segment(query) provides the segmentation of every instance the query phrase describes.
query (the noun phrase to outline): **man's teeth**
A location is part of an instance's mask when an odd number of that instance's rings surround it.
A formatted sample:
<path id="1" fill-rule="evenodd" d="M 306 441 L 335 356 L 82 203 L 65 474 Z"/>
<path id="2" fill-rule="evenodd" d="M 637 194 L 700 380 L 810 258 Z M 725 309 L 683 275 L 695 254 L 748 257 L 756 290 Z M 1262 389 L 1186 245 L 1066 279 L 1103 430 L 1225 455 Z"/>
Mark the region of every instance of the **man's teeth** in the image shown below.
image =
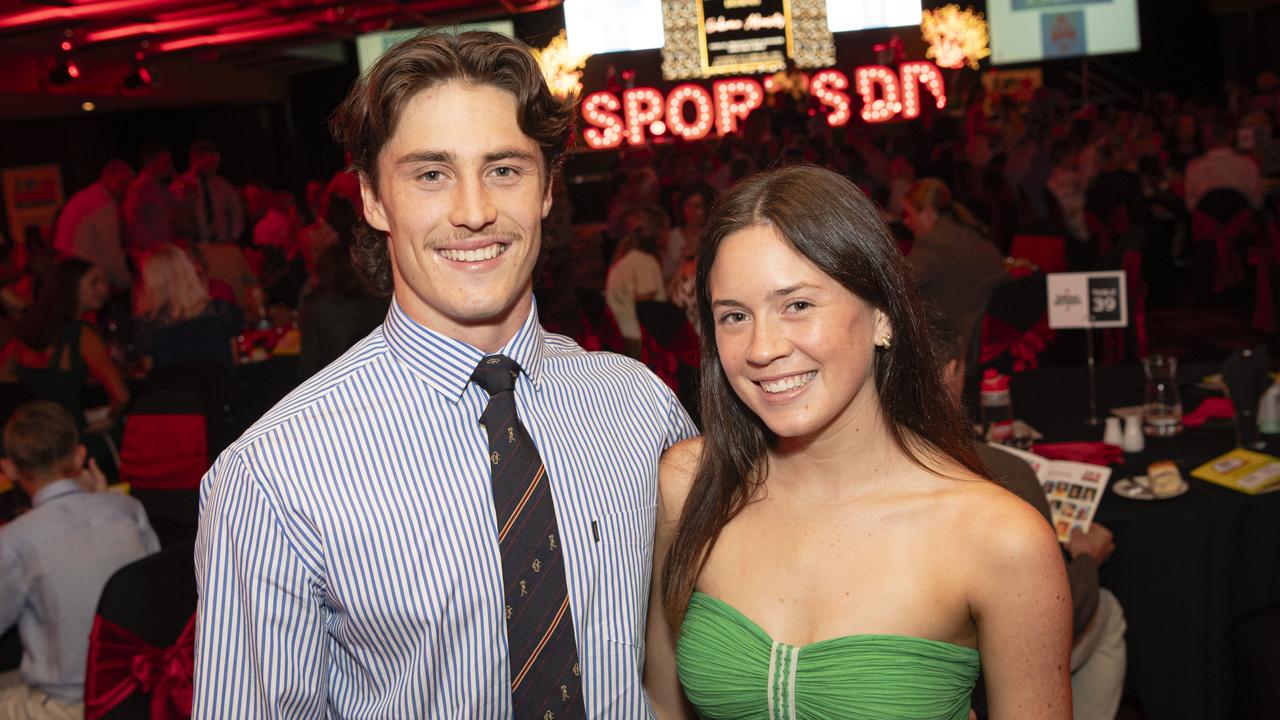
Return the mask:
<path id="1" fill-rule="evenodd" d="M 816 371 L 810 372 L 773 381 L 761 381 L 760 385 L 767 393 L 777 393 L 782 392 L 806 385 L 812 381 L 816 376 Z"/>
<path id="2" fill-rule="evenodd" d="M 491 259 L 505 252 L 507 245 L 500 243 L 496 243 L 480 248 L 471 250 L 439 249 L 440 254 L 448 260 L 463 262 L 477 262 Z"/>

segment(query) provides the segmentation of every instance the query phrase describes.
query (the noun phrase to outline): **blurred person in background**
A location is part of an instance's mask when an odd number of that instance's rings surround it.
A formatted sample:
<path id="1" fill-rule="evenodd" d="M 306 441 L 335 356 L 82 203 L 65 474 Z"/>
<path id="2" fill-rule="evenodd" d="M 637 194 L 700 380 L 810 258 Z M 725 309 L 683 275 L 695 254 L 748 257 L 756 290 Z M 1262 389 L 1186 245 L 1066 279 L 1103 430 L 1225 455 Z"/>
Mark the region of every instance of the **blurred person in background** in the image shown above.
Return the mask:
<path id="1" fill-rule="evenodd" d="M 158 247 L 143 257 L 134 298 L 134 312 L 137 323 L 135 345 L 144 357 L 148 369 L 190 362 L 217 361 L 229 369 L 233 367 L 235 328 L 225 314 L 217 312 L 207 288 L 196 267 L 184 250 L 174 245 Z"/>
<path id="2" fill-rule="evenodd" d="M 167 186 L 174 173 L 173 159 L 169 149 L 158 143 L 150 142 L 143 145 L 139 151 L 139 165 L 138 174 L 128 186 L 124 203 L 124 219 L 128 253 L 136 257 L 158 245 L 171 242 L 176 238 L 175 222 L 178 207 Z"/>
<path id="3" fill-rule="evenodd" d="M 656 204 L 631 208 L 624 217 L 625 232 L 615 254 L 615 259 L 608 272 L 604 291 L 606 303 L 613 315 L 624 342 L 626 353 L 633 358 L 639 358 L 641 349 L 641 329 L 636 310 L 636 302 L 653 300 L 664 301 L 666 297 L 658 255 L 663 247 L 668 229 L 667 215 Z"/>
<path id="4" fill-rule="evenodd" d="M 83 318 L 102 309 L 109 296 L 108 282 L 101 269 L 84 260 L 71 258 L 58 261 L 42 287 L 38 297 L 19 322 L 16 335 L 0 352 L 0 363 L 4 376 L 22 383 L 37 397 L 53 401 L 69 409 L 81 429 L 100 430 L 109 427 L 113 418 L 118 418 L 129 404 L 130 392 L 120 371 L 113 362 L 107 347 L 98 331 Z M 91 376 L 106 392 L 110 412 L 107 418 L 87 424 L 82 395 Z"/>
<path id="5" fill-rule="evenodd" d="M 677 225 L 671 229 L 667 237 L 667 242 L 660 259 L 664 282 L 670 282 L 684 262 L 695 254 L 698 238 L 708 211 L 714 201 L 715 191 L 705 183 L 699 182 L 685 186 L 678 196 Z"/>
<path id="6" fill-rule="evenodd" d="M 120 205 L 134 176 L 133 170 L 124 160 L 112 159 L 104 165 L 97 181 L 73 195 L 64 206 L 59 214 L 54 233 L 54 248 L 57 254 L 64 257 L 77 257 L 92 263 L 101 268 L 115 291 L 129 288 L 132 279 L 121 238 Z"/>
<path id="7" fill-rule="evenodd" d="M 383 321 L 388 311 L 388 299 L 375 296 L 368 291 L 353 265 L 348 244 L 338 244 L 325 249 L 317 259 L 314 285 L 304 295 L 301 302 L 299 319 L 302 344 L 298 365 L 299 378 L 306 379 L 336 359 Z M 351 208 L 344 198 L 336 197 L 331 204 L 331 210 L 339 204 Z"/>
<path id="8" fill-rule="evenodd" d="M 1002 256 L 994 244 L 981 234 L 981 230 L 972 216 L 962 205 L 954 202 L 946 184 L 935 178 L 924 178 L 913 185 L 903 199 L 903 223 L 915 238 L 907 258 L 913 278 L 922 297 L 935 303 L 944 310 L 960 330 L 963 346 L 968 350 L 976 340 L 979 323 L 993 289 L 1007 277 Z"/>
<path id="9" fill-rule="evenodd" d="M 180 211 L 190 229 L 190 239 L 199 242 L 236 242 L 243 235 L 245 224 L 245 213 L 239 190 L 230 182 L 218 173 L 221 157 L 217 146 L 210 140 L 198 140 L 189 149 L 189 169 L 170 184 L 170 193 L 179 199 Z"/>

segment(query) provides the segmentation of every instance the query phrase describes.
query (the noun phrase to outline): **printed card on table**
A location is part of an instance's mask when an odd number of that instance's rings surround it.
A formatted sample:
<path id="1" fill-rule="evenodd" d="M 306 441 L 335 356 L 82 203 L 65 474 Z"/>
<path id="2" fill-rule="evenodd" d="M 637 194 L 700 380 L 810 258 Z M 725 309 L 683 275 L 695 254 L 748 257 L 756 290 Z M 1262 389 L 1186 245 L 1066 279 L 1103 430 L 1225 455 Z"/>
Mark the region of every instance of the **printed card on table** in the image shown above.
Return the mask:
<path id="1" fill-rule="evenodd" d="M 1070 461 L 1050 460 L 1032 453 L 992 443 L 993 447 L 1012 454 L 1028 463 L 1038 478 L 1049 502 L 1054 528 L 1060 542 L 1067 542 L 1073 529 L 1088 532 L 1112 472 L 1108 467 Z"/>

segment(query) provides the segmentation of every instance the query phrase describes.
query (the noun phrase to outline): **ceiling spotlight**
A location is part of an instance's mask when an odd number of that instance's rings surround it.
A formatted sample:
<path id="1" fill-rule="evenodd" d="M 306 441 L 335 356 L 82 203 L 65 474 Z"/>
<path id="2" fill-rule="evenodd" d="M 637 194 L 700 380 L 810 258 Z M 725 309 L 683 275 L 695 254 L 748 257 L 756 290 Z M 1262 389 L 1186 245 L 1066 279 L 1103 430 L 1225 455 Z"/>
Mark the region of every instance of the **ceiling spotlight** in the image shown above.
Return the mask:
<path id="1" fill-rule="evenodd" d="M 152 87 L 153 77 L 150 71 L 145 67 L 141 65 L 136 65 L 125 77 L 123 83 L 126 89 L 135 90 Z"/>
<path id="2" fill-rule="evenodd" d="M 81 106 L 82 110 L 86 112 L 91 112 L 96 109 L 96 105 L 91 101 L 84 101 Z"/>
<path id="3" fill-rule="evenodd" d="M 73 80 L 78 79 L 81 75 L 80 69 L 76 63 L 69 58 L 58 63 L 50 72 L 48 78 L 51 84 L 56 85 L 63 85 Z"/>

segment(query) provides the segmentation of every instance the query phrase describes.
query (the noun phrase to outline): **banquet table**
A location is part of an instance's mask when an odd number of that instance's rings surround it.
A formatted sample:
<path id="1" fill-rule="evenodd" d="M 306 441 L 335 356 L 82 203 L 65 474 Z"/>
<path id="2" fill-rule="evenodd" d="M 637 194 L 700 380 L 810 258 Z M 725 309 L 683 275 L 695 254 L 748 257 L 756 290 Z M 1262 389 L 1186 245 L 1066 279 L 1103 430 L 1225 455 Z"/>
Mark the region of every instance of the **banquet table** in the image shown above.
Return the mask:
<path id="1" fill-rule="evenodd" d="M 1116 552 L 1101 569 L 1102 584 L 1113 592 L 1124 607 L 1127 624 L 1128 670 L 1126 685 L 1149 720 L 1226 718 L 1231 712 L 1234 675 L 1228 630 L 1233 620 L 1248 611 L 1280 601 L 1280 492 L 1251 496 L 1190 477 L 1191 470 L 1236 446 L 1234 426 L 1226 422 L 1181 433 L 1173 438 L 1147 438 L 1144 451 L 1126 455 L 1124 464 L 1115 468 L 1110 481 L 1145 473 L 1148 464 L 1157 460 L 1175 460 L 1190 487 L 1184 495 L 1166 500 L 1131 500 L 1108 489 L 1098 507 L 1096 520 L 1114 532 Z M 1085 367 L 1056 367 L 1014 375 L 1010 383 L 1015 415 L 1044 434 L 1046 441 L 1101 440 L 1103 427 L 1087 425 L 1088 387 Z M 1141 366 L 1099 368 L 1097 376 L 1098 415 L 1105 418 L 1111 408 L 1140 404 L 1144 385 Z M 1218 368 L 1202 366 L 1179 369 L 1184 409 L 1192 410 L 1205 395 L 1191 388 L 1195 382 Z M 1265 436 L 1270 453 L 1280 448 L 1277 436 Z"/>

